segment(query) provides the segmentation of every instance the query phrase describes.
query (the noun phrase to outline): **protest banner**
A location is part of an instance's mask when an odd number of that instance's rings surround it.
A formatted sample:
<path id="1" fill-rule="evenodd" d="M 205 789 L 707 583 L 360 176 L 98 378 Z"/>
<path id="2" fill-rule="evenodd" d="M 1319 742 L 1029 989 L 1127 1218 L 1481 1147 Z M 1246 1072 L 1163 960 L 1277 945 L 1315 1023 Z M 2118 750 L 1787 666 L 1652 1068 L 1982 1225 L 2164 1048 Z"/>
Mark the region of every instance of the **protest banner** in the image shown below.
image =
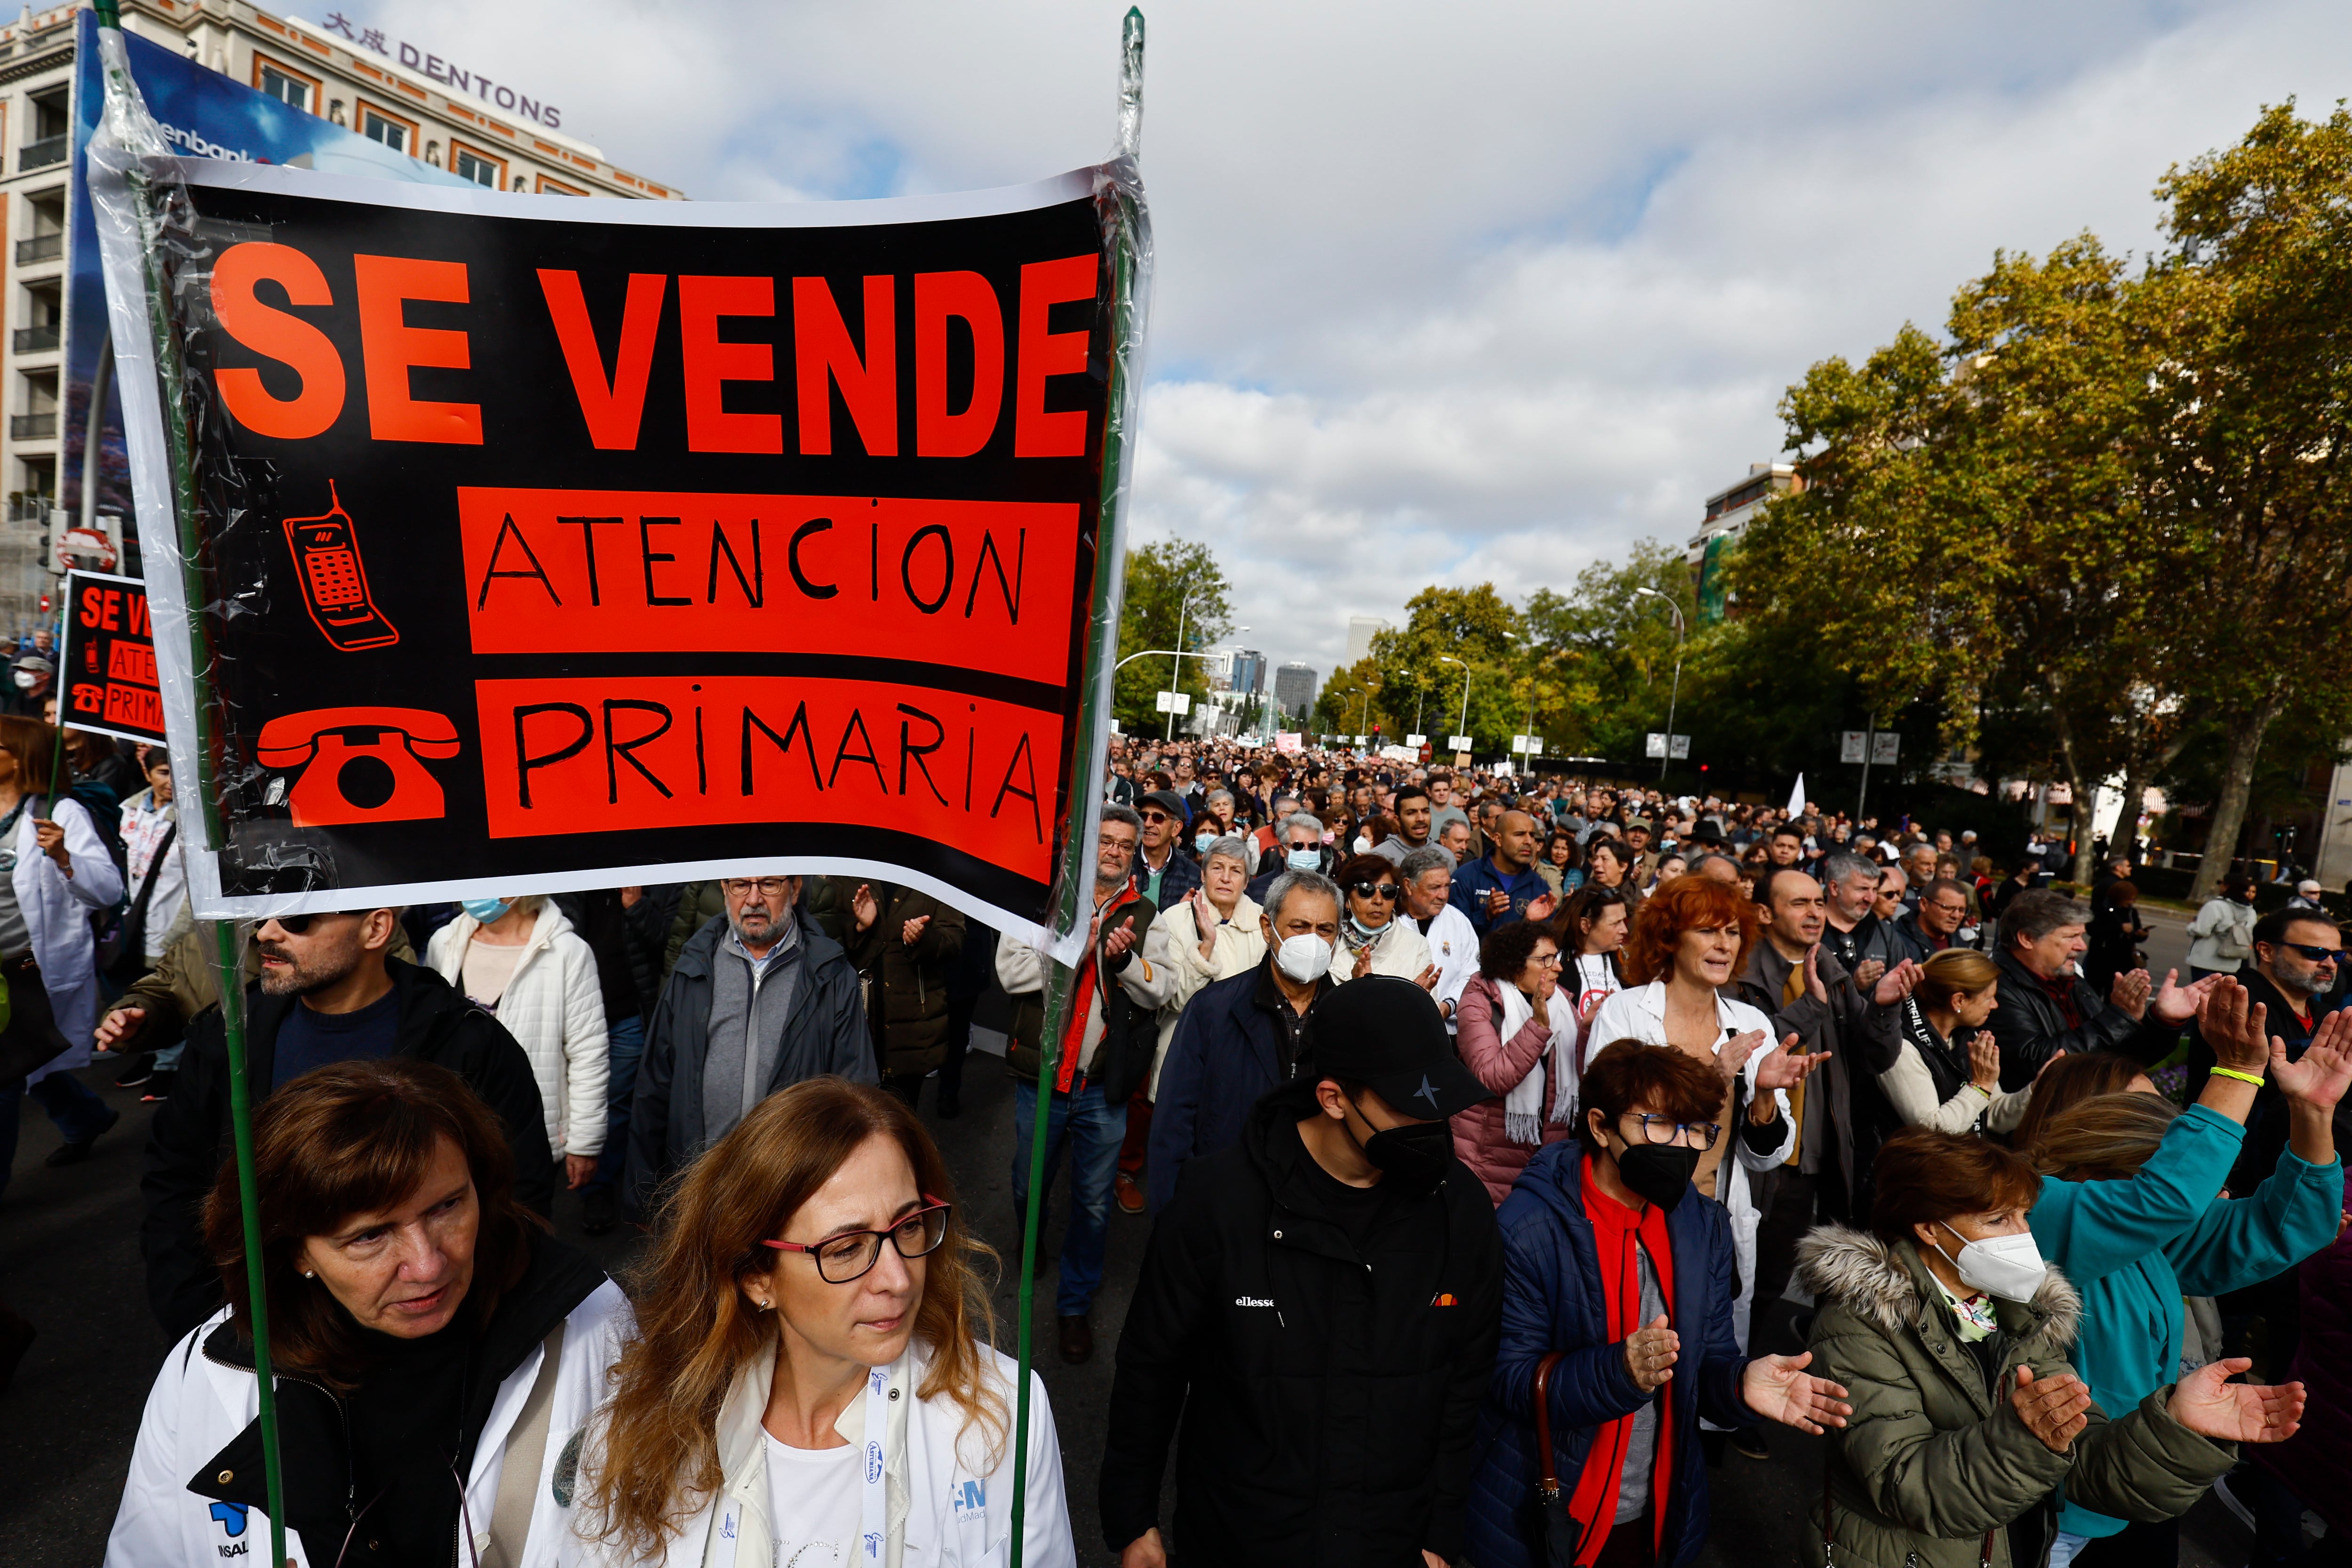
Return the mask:
<path id="1" fill-rule="evenodd" d="M 1115 318 L 1108 166 L 992 194 L 796 206 L 542 202 L 235 163 L 178 161 L 193 237 L 172 298 L 195 417 L 195 546 L 216 690 L 223 842 L 191 853 L 192 893 L 204 918 L 791 870 L 911 882 L 1024 939 L 1043 935 L 1065 817 L 1092 808 L 1098 757 L 1077 754 L 1082 654 L 1105 605 L 1096 583 Z M 164 444 L 134 410 L 130 427 L 144 549 L 174 560 Z M 163 700 L 175 745 L 195 745 L 195 691 L 165 638 Z M 139 300 L 141 258 L 109 237 L 117 312 Z M 182 615 L 177 573 L 152 573 L 161 620 Z M 135 315 L 115 331 L 134 403 L 154 379 L 129 374 Z"/>
<path id="2" fill-rule="evenodd" d="M 58 652 L 58 687 L 63 695 L 62 724 L 146 744 L 163 744 L 166 739 L 158 679 L 154 633 L 144 584 L 138 579 L 77 570 L 66 574 L 64 626 Z"/>
<path id="3" fill-rule="evenodd" d="M 76 16 L 72 138 L 66 232 L 58 237 L 66 259 L 59 458 L 54 505 L 64 513 L 62 524 L 104 536 L 117 547 L 136 547 L 120 525 L 131 512 L 131 485 L 97 233 L 87 183 L 87 150 L 104 100 L 97 12 L 84 9 Z M 180 50 L 127 33 L 121 35 L 126 61 L 166 142 L 185 156 L 303 167 L 335 174 L 467 188 L 469 182 L 223 74 Z"/>

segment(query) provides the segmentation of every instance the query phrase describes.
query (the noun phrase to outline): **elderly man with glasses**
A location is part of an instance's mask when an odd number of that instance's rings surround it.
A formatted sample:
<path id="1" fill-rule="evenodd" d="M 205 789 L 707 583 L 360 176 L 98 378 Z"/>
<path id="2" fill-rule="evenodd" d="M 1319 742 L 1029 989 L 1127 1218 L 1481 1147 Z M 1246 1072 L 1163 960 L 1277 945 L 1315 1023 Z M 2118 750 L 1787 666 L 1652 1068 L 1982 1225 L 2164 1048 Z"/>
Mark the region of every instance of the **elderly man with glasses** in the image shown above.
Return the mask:
<path id="1" fill-rule="evenodd" d="M 1893 958 L 1924 963 L 1928 956 L 1954 946 L 1969 910 L 1968 889 L 1954 879 L 1931 877 L 1922 887 L 1915 907 L 1893 918 L 1888 926 Z"/>
<path id="2" fill-rule="evenodd" d="M 802 878 L 772 876 L 722 879 L 723 914 L 708 921 L 683 947 L 649 1022 L 630 1120 L 625 1201 L 630 1217 L 642 1216 L 666 1177 L 734 1128 L 760 1100 L 794 1083 L 830 1073 L 869 1085 L 880 1079 L 856 972 L 843 949 L 800 910 Z"/>

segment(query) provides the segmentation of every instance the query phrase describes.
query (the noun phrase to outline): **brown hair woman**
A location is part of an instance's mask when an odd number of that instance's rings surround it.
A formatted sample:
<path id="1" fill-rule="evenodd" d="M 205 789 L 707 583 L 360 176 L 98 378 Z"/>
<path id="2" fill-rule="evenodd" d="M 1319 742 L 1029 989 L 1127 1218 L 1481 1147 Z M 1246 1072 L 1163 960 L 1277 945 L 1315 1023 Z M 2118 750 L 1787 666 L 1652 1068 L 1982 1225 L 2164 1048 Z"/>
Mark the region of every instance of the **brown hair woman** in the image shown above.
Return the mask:
<path id="1" fill-rule="evenodd" d="M 1010 1544 L 1014 1363 L 984 1343 L 992 1327 L 977 1265 L 988 1251 L 962 1227 L 946 1166 L 928 1134 L 903 1104 L 880 1089 L 822 1077 L 772 1094 L 681 1175 L 663 1207 L 652 1251 L 635 1279 L 640 1330 L 622 1356 L 612 1401 L 590 1429 L 582 1459 L 583 1534 L 594 1562 L 702 1565 L 718 1554 L 742 1563 L 867 1563 L 861 1537 L 885 1535 L 879 1561 L 972 1565 L 1003 1562 Z M 1070 1562 L 1073 1552 L 1052 1415 L 1041 1381 L 1032 1380 L 1024 1562 Z"/>

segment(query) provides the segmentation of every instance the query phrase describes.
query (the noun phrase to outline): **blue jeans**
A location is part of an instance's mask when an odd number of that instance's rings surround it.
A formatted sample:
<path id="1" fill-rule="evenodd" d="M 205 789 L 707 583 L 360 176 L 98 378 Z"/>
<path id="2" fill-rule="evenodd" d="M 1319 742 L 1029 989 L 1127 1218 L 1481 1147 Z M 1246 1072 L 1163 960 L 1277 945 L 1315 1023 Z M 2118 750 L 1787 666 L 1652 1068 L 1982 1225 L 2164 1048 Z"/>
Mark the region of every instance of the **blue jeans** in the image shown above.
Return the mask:
<path id="1" fill-rule="evenodd" d="M 583 1190 L 611 1189 L 617 1181 L 625 1160 L 635 1082 L 645 1047 L 644 1017 L 635 1016 L 609 1026 L 607 1120 L 604 1143 L 594 1173 Z"/>
<path id="2" fill-rule="evenodd" d="M 1053 1182 L 1067 1146 L 1072 1163 L 1072 1212 L 1061 1247 L 1056 1310 L 1061 1317 L 1086 1315 L 1102 1280 L 1112 1186 L 1127 1122 L 1127 1105 L 1107 1106 L 1099 1085 L 1089 1085 L 1081 1093 L 1052 1096 L 1046 1127 L 1046 1200 L 1040 1204 L 1039 1237 L 1044 1238 Z M 1026 1213 L 1037 1091 L 1035 1083 L 1015 1084 L 1015 1129 L 1012 1186 L 1016 1210 Z"/>
<path id="3" fill-rule="evenodd" d="M 0 1192 L 5 1192 L 19 1137 L 22 1100 L 27 1093 L 45 1109 L 67 1143 L 91 1140 L 111 1124 L 112 1112 L 103 1100 L 69 1073 L 53 1073 L 28 1089 L 23 1076 L 0 1086 Z"/>

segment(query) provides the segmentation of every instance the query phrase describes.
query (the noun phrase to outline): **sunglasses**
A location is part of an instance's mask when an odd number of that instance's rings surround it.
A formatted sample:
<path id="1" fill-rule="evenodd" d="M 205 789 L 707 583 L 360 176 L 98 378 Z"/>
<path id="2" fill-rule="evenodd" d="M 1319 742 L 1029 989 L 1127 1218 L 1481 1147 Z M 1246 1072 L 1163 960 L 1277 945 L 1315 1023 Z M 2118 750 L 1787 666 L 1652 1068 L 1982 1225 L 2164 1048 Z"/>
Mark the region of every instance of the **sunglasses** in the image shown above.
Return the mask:
<path id="1" fill-rule="evenodd" d="M 1153 810 L 1148 810 L 1139 814 L 1141 821 L 1147 824 L 1157 824 L 1169 822 L 1172 819 L 1167 813 Z"/>
<path id="2" fill-rule="evenodd" d="M 315 913 L 300 913 L 273 917 L 274 922 L 289 934 L 299 935 L 305 933 L 321 916 Z"/>
<path id="3" fill-rule="evenodd" d="M 2300 954 L 2309 961 L 2316 963 L 2335 963 L 2343 960 L 2343 950 L 2339 948 L 2329 948 L 2308 944 L 2286 942 L 2280 944 Z"/>
<path id="4" fill-rule="evenodd" d="M 1385 881 L 1358 881 L 1348 885 L 1347 890 L 1358 897 L 1392 901 L 1400 896 L 1400 889 L 1396 884 Z"/>

